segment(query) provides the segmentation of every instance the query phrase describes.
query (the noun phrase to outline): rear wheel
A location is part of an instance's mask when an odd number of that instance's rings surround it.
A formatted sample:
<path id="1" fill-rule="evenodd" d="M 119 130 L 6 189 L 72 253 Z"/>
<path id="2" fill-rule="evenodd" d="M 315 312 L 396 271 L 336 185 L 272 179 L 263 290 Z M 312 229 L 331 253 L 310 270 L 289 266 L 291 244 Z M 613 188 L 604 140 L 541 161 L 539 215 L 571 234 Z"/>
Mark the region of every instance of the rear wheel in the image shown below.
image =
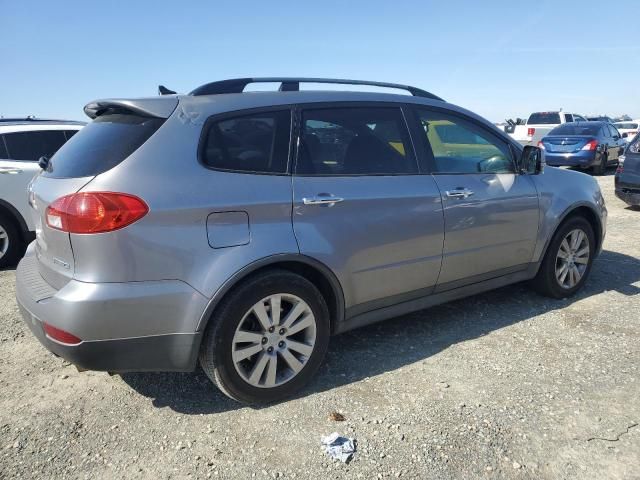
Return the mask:
<path id="1" fill-rule="evenodd" d="M 594 174 L 597 175 L 604 175 L 606 172 L 607 167 L 608 163 L 608 154 L 609 153 L 606 152 L 602 153 L 600 163 L 595 167 L 594 168 Z"/>
<path id="2" fill-rule="evenodd" d="M 0 268 L 1 268 L 15 264 L 20 256 L 24 248 L 23 242 L 18 229 L 12 219 L 0 213 Z"/>
<path id="3" fill-rule="evenodd" d="M 587 220 L 582 217 L 574 217 L 569 219 L 558 228 L 548 248 L 537 275 L 533 281 L 534 288 L 543 295 L 555 298 L 564 298 L 574 295 L 584 284 L 590 272 L 595 251 L 595 238 L 592 227 Z"/>
<path id="4" fill-rule="evenodd" d="M 304 386 L 317 371 L 325 355 L 329 340 L 330 328 L 328 308 L 321 294 L 313 284 L 301 276 L 286 271 L 274 270 L 252 278 L 230 293 L 223 301 L 206 331 L 200 354 L 200 364 L 207 375 L 228 397 L 249 404 L 274 402 L 291 395 Z"/>

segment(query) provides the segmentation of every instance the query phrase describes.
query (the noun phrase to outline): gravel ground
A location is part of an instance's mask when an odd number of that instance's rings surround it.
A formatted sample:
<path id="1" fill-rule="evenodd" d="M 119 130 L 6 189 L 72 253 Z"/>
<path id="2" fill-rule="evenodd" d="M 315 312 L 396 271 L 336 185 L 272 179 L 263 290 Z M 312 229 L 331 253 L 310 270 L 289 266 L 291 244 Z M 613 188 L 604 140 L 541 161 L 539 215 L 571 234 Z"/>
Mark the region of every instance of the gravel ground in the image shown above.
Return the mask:
<path id="1" fill-rule="evenodd" d="M 555 301 L 539 297 L 523 285 L 512 286 L 368 327 L 333 338 L 326 363 L 315 381 L 296 399 L 260 409 L 239 406 L 216 391 L 201 371 L 191 374 L 131 374 L 116 376 L 95 372 L 78 373 L 75 368 L 42 348 L 23 325 L 14 301 L 14 270 L 0 271 L 0 478 L 367 478 L 462 478 L 575 479 L 640 478 L 640 342 L 640 211 L 631 210 L 613 196 L 613 175 L 600 178 L 610 213 L 604 253 L 596 262 L 586 288 L 573 300 Z M 356 438 L 358 451 L 350 465 L 333 462 L 320 451 L 320 437 L 335 431 Z M 342 413 L 347 420 L 338 423 L 327 418 L 333 410 Z"/>

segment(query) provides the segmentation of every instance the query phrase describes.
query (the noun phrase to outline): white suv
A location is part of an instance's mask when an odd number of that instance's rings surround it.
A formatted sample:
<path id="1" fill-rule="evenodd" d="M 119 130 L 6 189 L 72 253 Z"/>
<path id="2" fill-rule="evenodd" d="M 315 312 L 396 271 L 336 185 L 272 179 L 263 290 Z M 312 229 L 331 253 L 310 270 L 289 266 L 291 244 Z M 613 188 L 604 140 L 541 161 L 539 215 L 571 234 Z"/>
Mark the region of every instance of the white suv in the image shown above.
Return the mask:
<path id="1" fill-rule="evenodd" d="M 40 169 L 38 161 L 41 156 L 50 157 L 72 136 L 86 124 L 82 122 L 55 120 L 43 120 L 30 117 L 19 119 L 8 119 L 0 118 L 0 268 L 15 263 L 24 251 L 24 246 L 33 238 L 34 224 L 28 209 L 28 200 L 27 189 L 30 181 Z"/>

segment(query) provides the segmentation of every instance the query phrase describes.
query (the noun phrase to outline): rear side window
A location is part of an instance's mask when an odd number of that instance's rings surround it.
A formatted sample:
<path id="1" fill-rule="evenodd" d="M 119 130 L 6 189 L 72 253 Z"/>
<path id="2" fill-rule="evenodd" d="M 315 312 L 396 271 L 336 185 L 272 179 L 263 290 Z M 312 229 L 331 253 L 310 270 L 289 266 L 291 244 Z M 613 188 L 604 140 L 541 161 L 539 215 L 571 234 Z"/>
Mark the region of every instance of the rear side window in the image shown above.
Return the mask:
<path id="1" fill-rule="evenodd" d="M 6 148 L 8 158 L 15 160 L 30 161 L 36 161 L 42 156 L 51 156 L 67 141 L 62 130 L 53 130 L 51 131 L 33 131 L 9 133 L 4 135 L 4 141 Z"/>
<path id="2" fill-rule="evenodd" d="M 68 130 L 64 131 L 67 141 L 71 139 L 78 131 L 79 130 Z"/>
<path id="3" fill-rule="evenodd" d="M 540 112 L 534 113 L 529 117 L 527 124 L 557 124 L 561 123 L 559 113 L 555 112 Z"/>
<path id="4" fill-rule="evenodd" d="M 601 126 L 600 124 L 590 124 L 587 122 L 579 124 L 563 124 L 551 130 L 548 135 L 566 135 L 570 136 L 575 135 L 591 135 L 596 136 Z"/>
<path id="5" fill-rule="evenodd" d="M 254 113 L 231 118 L 215 120 L 207 124 L 205 138 L 201 151 L 201 159 L 205 165 L 215 169 L 241 172 L 286 174 L 288 161 L 291 129 L 291 110 L 286 110 Z"/>
<path id="6" fill-rule="evenodd" d="M 400 108 L 355 107 L 357 108 L 329 108 L 304 110 L 302 114 L 302 129 L 296 169 L 298 175 L 392 175 L 417 173 L 417 166 L 405 122 Z"/>
<path id="7" fill-rule="evenodd" d="M 116 166 L 146 142 L 149 138 L 164 123 L 163 119 L 124 114 L 110 114 L 99 117 L 76 133 L 52 158 L 49 163 L 49 167 L 42 175 L 57 178 L 68 178 L 94 176 L 104 172 Z"/>
<path id="8" fill-rule="evenodd" d="M 5 143 L 4 136 L 5 135 L 0 135 L 0 159 L 9 159 Z"/>

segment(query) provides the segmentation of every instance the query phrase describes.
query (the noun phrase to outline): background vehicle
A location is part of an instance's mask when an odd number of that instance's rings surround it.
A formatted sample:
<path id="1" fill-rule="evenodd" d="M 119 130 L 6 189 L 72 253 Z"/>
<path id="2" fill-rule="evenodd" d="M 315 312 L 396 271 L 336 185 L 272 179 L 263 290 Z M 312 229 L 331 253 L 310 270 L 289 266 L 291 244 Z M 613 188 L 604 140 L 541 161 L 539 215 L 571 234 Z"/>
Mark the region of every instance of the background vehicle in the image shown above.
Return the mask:
<path id="1" fill-rule="evenodd" d="M 640 120 L 636 120 L 632 121 L 625 121 L 617 122 L 613 124 L 623 137 L 629 142 L 634 138 L 636 134 L 640 133 Z"/>
<path id="2" fill-rule="evenodd" d="M 589 115 L 586 117 L 587 121 L 596 121 L 601 122 L 614 123 L 613 119 L 611 117 L 604 115 Z"/>
<path id="3" fill-rule="evenodd" d="M 535 145 L 556 126 L 565 123 L 577 121 L 585 121 L 584 117 L 576 114 L 567 113 L 560 111 L 550 112 L 535 112 L 530 115 L 525 125 L 515 125 L 510 136 L 522 145 Z"/>
<path id="4" fill-rule="evenodd" d="M 607 122 L 588 121 L 590 122 L 577 122 L 561 125 L 555 128 L 540 141 L 539 146 L 545 149 L 547 164 L 553 166 L 570 166 L 585 169 L 593 167 L 594 173 L 601 176 L 605 173 L 608 166 L 618 164 L 618 158 L 624 150 L 625 141 L 615 127 Z"/>
<path id="5" fill-rule="evenodd" d="M 26 243 L 33 239 L 34 223 L 28 207 L 27 187 L 32 178 L 40 170 L 38 159 L 43 156 L 51 156 L 85 124 L 81 122 L 38 119 L 31 117 L 20 119 L 0 119 L 0 267 L 15 263 L 22 254 Z"/>
<path id="6" fill-rule="evenodd" d="M 640 134 L 637 134 L 628 145 L 615 175 L 615 192 L 616 196 L 628 204 L 634 206 L 640 206 Z"/>
<path id="7" fill-rule="evenodd" d="M 481 117 L 414 87 L 360 81 L 288 78 L 284 79 L 234 79 L 202 85 L 190 94 L 131 100 L 99 100 L 84 107 L 94 121 L 62 147 L 32 184 L 37 236 L 17 269 L 16 296 L 26 323 L 43 346 L 83 368 L 99 370 L 194 370 L 197 358 L 208 376 L 230 397 L 249 403 L 275 401 L 293 393 L 311 379 L 322 361 L 330 335 L 514 282 L 531 280 L 540 293 L 559 299 L 580 290 L 602 245 L 606 227 L 606 209 L 596 181 L 576 172 L 544 167 L 543 151 L 535 146 L 522 147 Z M 299 91 L 300 82 L 377 85 L 408 90 L 413 96 L 365 92 Z M 246 85 L 257 81 L 281 83 L 280 91 L 242 93 Z"/>

